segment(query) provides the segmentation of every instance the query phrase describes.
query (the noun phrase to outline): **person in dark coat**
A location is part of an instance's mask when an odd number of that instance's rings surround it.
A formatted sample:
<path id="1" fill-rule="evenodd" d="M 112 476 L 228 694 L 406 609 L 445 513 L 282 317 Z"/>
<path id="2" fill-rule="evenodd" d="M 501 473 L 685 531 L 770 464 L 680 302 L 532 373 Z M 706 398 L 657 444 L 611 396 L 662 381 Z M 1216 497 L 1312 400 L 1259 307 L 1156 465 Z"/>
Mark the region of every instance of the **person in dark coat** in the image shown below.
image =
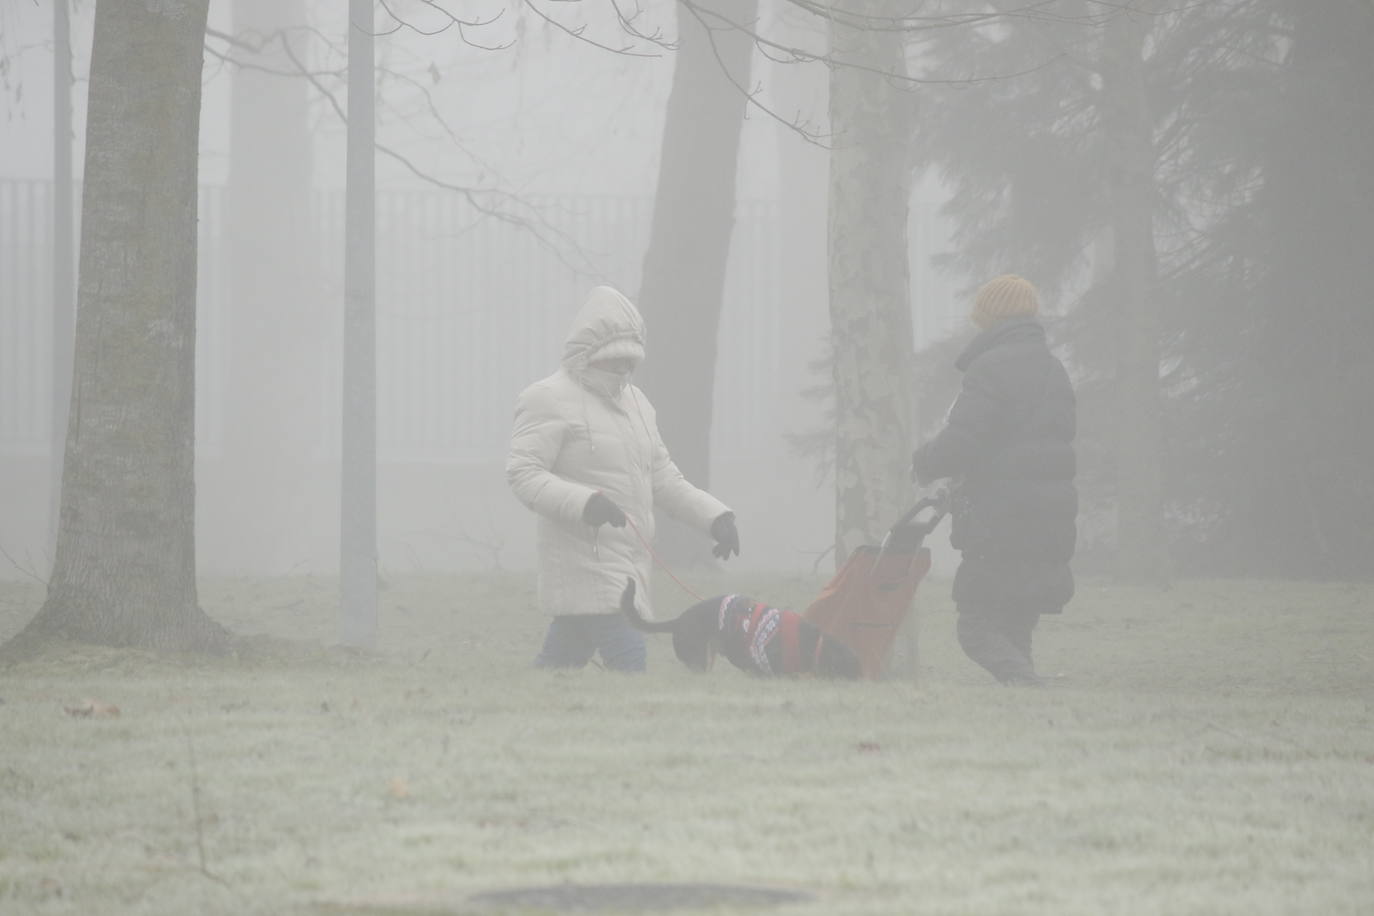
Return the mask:
<path id="1" fill-rule="evenodd" d="M 913 454 L 913 476 L 923 485 L 951 477 L 951 544 L 962 553 L 952 592 L 958 611 L 957 635 L 966 654 L 1004 684 L 1039 685 L 1032 657 L 1032 633 L 1041 615 L 1059 613 L 1075 593 L 1070 563 L 1075 548 L 1078 501 L 1075 483 L 1076 397 L 1066 369 L 1049 349 L 1034 286 L 1019 276 L 1003 275 L 979 288 L 970 318 L 982 329 L 955 363 L 964 374 L 961 390 L 941 431 Z"/>

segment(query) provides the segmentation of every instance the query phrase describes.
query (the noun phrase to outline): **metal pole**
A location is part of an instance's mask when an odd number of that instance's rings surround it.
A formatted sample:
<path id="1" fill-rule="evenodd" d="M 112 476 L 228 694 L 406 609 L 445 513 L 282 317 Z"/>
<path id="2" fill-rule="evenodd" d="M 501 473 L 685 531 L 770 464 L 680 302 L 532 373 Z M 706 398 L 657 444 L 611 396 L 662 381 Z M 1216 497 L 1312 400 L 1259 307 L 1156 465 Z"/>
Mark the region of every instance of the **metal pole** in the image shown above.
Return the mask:
<path id="1" fill-rule="evenodd" d="M 362 649 L 375 647 L 377 627 L 375 302 L 375 152 L 373 0 L 349 0 L 345 268 L 345 299 L 343 365 L 340 574 L 341 638 L 344 644 Z"/>
<path id="2" fill-rule="evenodd" d="M 75 307 L 72 150 L 70 11 L 67 0 L 54 0 L 53 132 L 52 337 L 50 460 L 48 546 L 50 555 L 54 553 L 59 523 L 59 512 L 65 448 L 72 387 Z"/>

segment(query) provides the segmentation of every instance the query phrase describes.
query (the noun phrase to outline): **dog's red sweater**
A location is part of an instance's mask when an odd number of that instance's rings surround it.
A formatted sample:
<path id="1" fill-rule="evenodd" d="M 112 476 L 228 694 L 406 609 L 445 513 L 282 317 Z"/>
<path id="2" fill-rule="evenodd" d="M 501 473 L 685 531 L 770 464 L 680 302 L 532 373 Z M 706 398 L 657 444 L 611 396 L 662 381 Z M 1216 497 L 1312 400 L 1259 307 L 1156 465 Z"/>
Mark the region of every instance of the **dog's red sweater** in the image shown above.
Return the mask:
<path id="1" fill-rule="evenodd" d="M 800 615 L 792 611 L 770 607 L 745 596 L 727 595 L 721 601 L 719 612 L 720 649 L 730 662 L 741 669 L 764 675 L 784 675 L 801 673 L 804 669 L 800 643 Z M 816 648 L 819 654 L 819 641 Z"/>

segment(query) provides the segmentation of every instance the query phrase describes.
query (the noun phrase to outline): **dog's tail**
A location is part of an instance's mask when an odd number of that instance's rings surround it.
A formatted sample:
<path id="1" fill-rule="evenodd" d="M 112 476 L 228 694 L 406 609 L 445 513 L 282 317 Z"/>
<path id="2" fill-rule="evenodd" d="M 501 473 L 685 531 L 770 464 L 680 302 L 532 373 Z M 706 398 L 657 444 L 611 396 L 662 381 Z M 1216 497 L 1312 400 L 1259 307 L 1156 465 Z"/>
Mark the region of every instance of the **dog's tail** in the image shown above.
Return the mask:
<path id="1" fill-rule="evenodd" d="M 629 578 L 621 599 L 621 609 L 632 626 L 646 632 L 674 632 L 676 621 L 652 622 L 643 617 L 637 609 L 635 600 L 636 592 L 636 584 L 634 578 Z"/>

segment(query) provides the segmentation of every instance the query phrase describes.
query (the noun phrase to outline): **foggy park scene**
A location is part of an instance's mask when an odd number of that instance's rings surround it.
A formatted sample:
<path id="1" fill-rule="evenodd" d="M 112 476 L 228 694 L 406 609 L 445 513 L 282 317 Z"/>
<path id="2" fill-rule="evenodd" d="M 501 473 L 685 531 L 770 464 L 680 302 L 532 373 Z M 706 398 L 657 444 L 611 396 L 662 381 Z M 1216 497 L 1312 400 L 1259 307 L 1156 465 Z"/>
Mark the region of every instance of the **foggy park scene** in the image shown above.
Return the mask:
<path id="1" fill-rule="evenodd" d="M 1362 914 L 1374 907 L 1374 284 L 1374 3 L 1354 0 L 0 0 L 0 914 L 536 914 L 557 912 L 864 914 Z"/>

